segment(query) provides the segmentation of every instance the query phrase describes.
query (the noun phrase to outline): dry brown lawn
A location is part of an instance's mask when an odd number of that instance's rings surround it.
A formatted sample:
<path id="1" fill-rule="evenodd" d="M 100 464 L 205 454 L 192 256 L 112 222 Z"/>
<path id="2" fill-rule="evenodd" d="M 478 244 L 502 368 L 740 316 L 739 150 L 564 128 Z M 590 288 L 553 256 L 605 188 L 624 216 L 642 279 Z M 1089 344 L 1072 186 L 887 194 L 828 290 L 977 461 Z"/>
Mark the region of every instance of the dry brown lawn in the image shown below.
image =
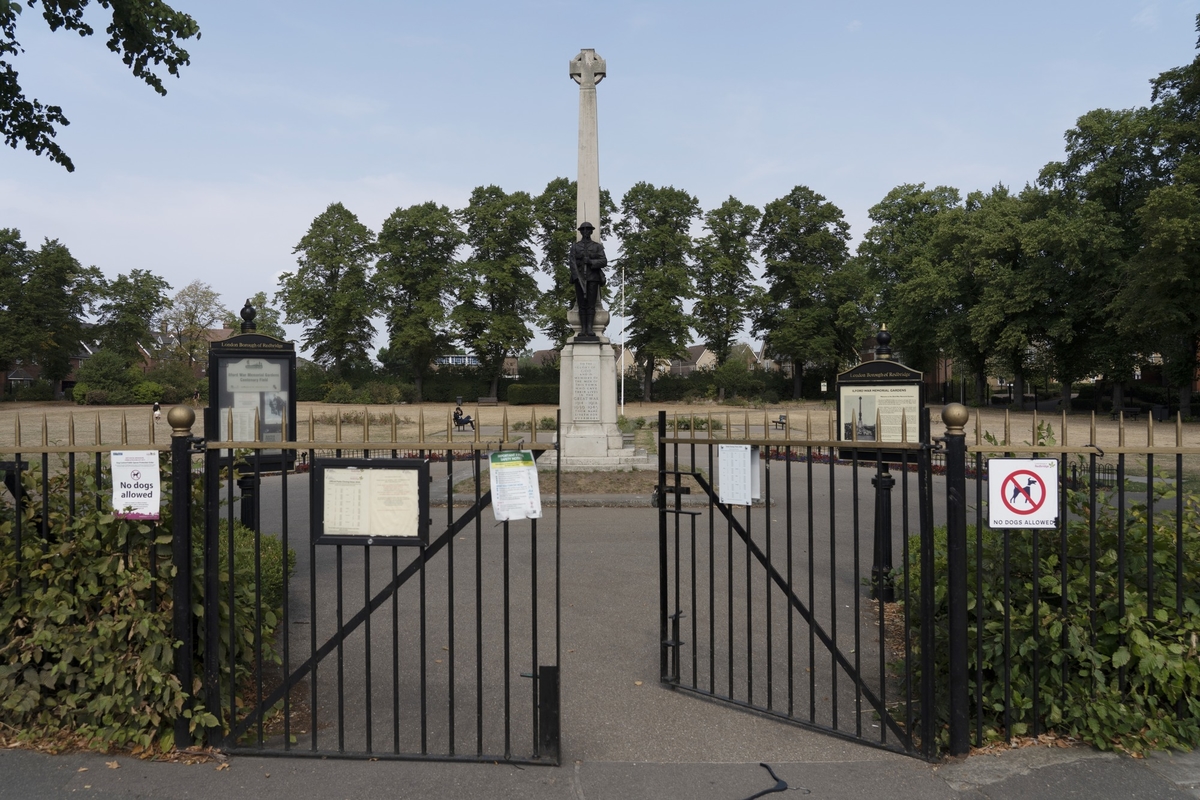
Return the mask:
<path id="1" fill-rule="evenodd" d="M 479 432 L 455 432 L 451 423 L 452 404 L 439 403 L 393 406 L 360 406 L 299 403 L 297 438 L 302 442 L 381 442 L 470 443 L 477 435 L 483 443 L 500 439 L 551 442 L 552 431 L 536 430 L 545 418 L 553 419 L 557 410 L 554 406 L 532 407 L 516 406 L 478 407 L 469 404 L 463 409 L 477 420 Z M 20 446 L 40 446 L 43 441 L 54 447 L 124 444 L 168 447 L 171 433 L 167 418 L 170 407 L 164 407 L 163 418 L 155 424 L 148 406 L 85 407 L 63 402 L 0 403 L 0 450 L 12 453 Z M 833 431 L 832 403 L 781 404 L 763 408 L 741 408 L 705 403 L 635 403 L 627 403 L 623 414 L 632 421 L 642 417 L 646 422 L 637 439 L 640 446 L 651 446 L 659 409 L 666 410 L 670 419 L 697 418 L 702 439 L 709 424 L 718 429 L 717 437 L 785 438 L 785 432 L 767 422 L 787 413 L 792 438 L 829 439 Z M 1142 449 L 1150 442 L 1159 447 L 1182 445 L 1200 451 L 1200 424 L 1151 423 L 1145 419 L 1121 425 L 1107 416 L 1078 413 L 1064 417 L 1060 414 L 1039 414 L 1036 419 L 1049 425 L 1058 444 L 1075 447 L 1091 443 L 1107 451 L 1122 445 Z M 989 432 L 1004 442 L 1007 425 L 1009 443 L 1033 442 L 1035 419 L 1033 412 L 1007 414 L 996 409 L 971 409 L 968 443 Z M 621 478 L 570 478 L 564 493 L 603 492 L 599 488 Z M 1200 453 L 1185 455 L 1185 471 L 1200 474 Z M 932 427 L 936 436 L 944 430 L 938 407 L 934 409 Z M 1127 466 L 1132 475 L 1144 469 L 1144 460 L 1133 458 Z M 199 414 L 192 430 L 195 436 L 203 434 Z M 640 476 L 633 477 L 636 488 L 628 491 L 641 491 Z"/>

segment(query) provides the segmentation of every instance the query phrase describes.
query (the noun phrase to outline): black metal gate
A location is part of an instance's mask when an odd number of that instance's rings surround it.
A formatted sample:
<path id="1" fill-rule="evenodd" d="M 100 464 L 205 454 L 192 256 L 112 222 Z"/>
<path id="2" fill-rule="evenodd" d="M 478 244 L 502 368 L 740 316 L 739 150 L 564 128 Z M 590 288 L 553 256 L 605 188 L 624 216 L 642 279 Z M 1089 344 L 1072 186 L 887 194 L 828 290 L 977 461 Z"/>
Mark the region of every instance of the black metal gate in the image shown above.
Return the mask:
<path id="1" fill-rule="evenodd" d="M 932 608 L 932 473 L 929 441 L 887 445 L 898 452 L 902 463 L 883 466 L 873 443 L 853 447 L 811 434 L 811 416 L 798 438 L 789 419 L 760 421 L 660 415 L 658 439 L 659 587 L 662 682 L 668 686 L 860 742 L 930 758 L 935 755 L 933 717 L 933 669 L 918 667 L 933 655 L 932 641 L 914 641 L 914 611 Z M 715 485 L 717 447 L 725 442 L 757 447 L 765 465 L 760 502 L 738 508 L 721 503 Z M 907 568 L 920 541 L 923 583 L 915 586 Z M 785 429 L 781 437 L 771 438 L 772 425 Z M 933 635 L 932 625 L 920 627 L 922 638 Z"/>
<path id="2" fill-rule="evenodd" d="M 218 717 L 208 740 L 228 751 L 294 756 L 475 761 L 552 764 L 559 762 L 560 538 L 557 500 L 550 520 L 494 523 L 487 511 L 492 493 L 484 487 L 486 449 L 526 449 L 544 457 L 554 444 L 481 441 L 410 446 L 394 443 L 281 445 L 299 450 L 301 470 L 327 458 L 420 459 L 429 461 L 434 503 L 427 547 L 315 543 L 309 524 L 317 490 L 314 473 L 264 473 L 263 443 L 250 443 L 233 481 L 220 467 L 221 455 L 242 444 L 208 442 L 204 563 L 203 620 L 217 620 L 217 630 L 205 627 L 202 686 L 207 708 Z M 244 635 L 225 610 L 235 606 L 236 593 L 252 593 L 255 618 Z M 294 550 L 295 564 L 284 570 L 281 559 Z"/>

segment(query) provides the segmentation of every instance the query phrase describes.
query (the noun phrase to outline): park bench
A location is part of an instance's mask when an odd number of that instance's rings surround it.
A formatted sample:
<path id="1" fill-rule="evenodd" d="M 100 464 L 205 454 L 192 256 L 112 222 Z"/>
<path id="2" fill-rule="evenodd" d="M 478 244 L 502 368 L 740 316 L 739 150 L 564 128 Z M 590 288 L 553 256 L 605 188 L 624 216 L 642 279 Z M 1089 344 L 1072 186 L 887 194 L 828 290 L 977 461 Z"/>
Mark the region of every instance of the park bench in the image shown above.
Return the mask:
<path id="1" fill-rule="evenodd" d="M 1111 413 L 1111 419 L 1117 420 L 1123 413 L 1125 417 L 1135 420 L 1137 420 L 1141 412 L 1140 407 L 1122 407 L 1120 408 L 1114 408 Z"/>
<path id="2" fill-rule="evenodd" d="M 498 406 L 498 397 L 479 397 L 477 403 L 480 406 Z"/>
<path id="3" fill-rule="evenodd" d="M 772 425 L 781 429 L 785 428 L 787 423 L 787 418 L 786 414 L 780 414 L 778 419 L 771 421 Z"/>
<path id="4" fill-rule="evenodd" d="M 454 426 L 456 431 L 463 431 L 472 425 L 471 418 L 464 416 L 454 418 Z"/>

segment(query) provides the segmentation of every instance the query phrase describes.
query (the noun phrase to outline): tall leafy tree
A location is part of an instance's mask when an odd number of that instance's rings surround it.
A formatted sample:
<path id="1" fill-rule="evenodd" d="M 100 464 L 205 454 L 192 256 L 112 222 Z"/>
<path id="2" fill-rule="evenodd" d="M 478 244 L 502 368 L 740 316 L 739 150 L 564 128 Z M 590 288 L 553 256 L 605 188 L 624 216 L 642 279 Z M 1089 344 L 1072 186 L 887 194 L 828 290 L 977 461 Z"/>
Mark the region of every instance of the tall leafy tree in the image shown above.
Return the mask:
<path id="1" fill-rule="evenodd" d="M 30 320 L 22 313 L 21 302 L 23 284 L 30 268 L 31 255 L 18 230 L 3 227 L 0 231 L 0 372 L 5 372 L 27 352 Z"/>
<path id="2" fill-rule="evenodd" d="M 53 383 L 60 382 L 70 374 L 72 357 L 79 353 L 85 333 L 85 318 L 90 312 L 104 284 L 100 271 L 94 267 L 83 267 L 71 254 L 66 246 L 56 240 L 47 240 L 31 259 L 31 268 L 22 290 L 19 304 L 21 316 L 28 320 L 30 338 L 27 342 L 26 356 L 41 368 L 41 377 Z"/>
<path id="3" fill-rule="evenodd" d="M 576 182 L 561 177 L 553 179 L 533 201 L 536 224 L 535 242 L 543 255 L 539 267 L 551 280 L 550 289 L 540 295 L 537 305 L 539 323 L 544 334 L 554 342 L 556 348 L 561 347 L 573 332 L 567 321 L 567 311 L 575 301 L 575 292 L 570 280 L 568 262 L 569 249 L 576 240 Z M 593 238 L 600 240 L 608 236 L 615 205 L 608 190 L 600 189 L 601 220 L 589 220 L 599 228 Z"/>
<path id="4" fill-rule="evenodd" d="M 154 347 L 154 322 L 170 305 L 170 284 L 164 279 L 146 270 L 134 269 L 127 274 L 122 274 L 105 286 L 98 307 L 99 332 L 104 348 L 131 363 L 141 357 L 141 351 L 152 352 Z"/>
<path id="5" fill-rule="evenodd" d="M 762 337 L 768 353 L 793 364 L 793 397 L 800 397 L 803 373 L 807 364 L 833 370 L 856 359 L 856 350 L 866 330 L 865 277 L 857 263 L 850 263 L 848 247 L 849 227 L 840 208 L 806 186 L 797 186 L 786 196 L 766 204 L 753 242 L 761 248 L 765 266 L 766 290 L 759 298 L 753 316 L 754 332 Z"/>
<path id="6" fill-rule="evenodd" d="M 1095 368 L 1113 382 L 1113 405 L 1123 405 L 1124 383 L 1132 377 L 1135 365 L 1157 348 L 1154 342 L 1125 334 L 1129 320 L 1121 316 L 1116 300 L 1135 257 L 1144 246 L 1137 215 L 1153 189 L 1164 182 L 1164 164 L 1160 152 L 1159 120 L 1149 109 L 1139 108 L 1128 110 L 1096 109 L 1082 116 L 1065 135 L 1067 145 L 1064 161 L 1048 163 L 1039 176 L 1038 185 L 1056 198 L 1057 207 L 1077 206 L 1071 213 L 1106 226 L 1106 247 L 1089 248 L 1079 266 L 1078 280 L 1086 283 L 1090 299 L 1104 307 L 1105 333 L 1093 339 L 1092 353 L 1096 361 Z"/>
<path id="7" fill-rule="evenodd" d="M 209 284 L 196 279 L 175 294 L 169 307 L 161 317 L 161 321 L 171 338 L 173 355 L 176 359 L 190 366 L 206 356 L 210 339 L 209 332 L 230 313 L 222 304 L 220 295 Z"/>
<path id="8" fill-rule="evenodd" d="M 650 400 L 654 373 L 658 363 L 685 354 L 689 340 L 690 316 L 684 311 L 683 301 L 693 296 L 692 281 L 689 265 L 693 247 L 689 229 L 701 212 L 697 199 L 686 192 L 670 186 L 660 188 L 641 181 L 622 196 L 621 217 L 613 228 L 621 240 L 629 320 L 627 341 L 643 374 L 643 398 Z"/>
<path id="9" fill-rule="evenodd" d="M 316 217 L 296 247 L 298 270 L 280 275 L 280 289 L 274 297 L 285 313 L 284 322 L 304 324 L 303 346 L 311 351 L 315 362 L 339 376 L 368 363 L 368 354 L 375 332 L 371 317 L 379 308 L 372 279 L 376 245 L 374 233 L 342 204 L 335 202 Z"/>
<path id="10" fill-rule="evenodd" d="M 491 394 L 495 397 L 506 356 L 516 356 L 525 349 L 533 335 L 527 321 L 533 317 L 538 288 L 534 276 L 536 259 L 532 245 L 536 229 L 533 200 L 526 192 L 505 193 L 499 186 L 477 187 L 472 193 L 468 206 L 458 212 L 458 218 L 465 227 L 470 254 L 463 264 L 458 290 L 459 303 L 450 314 L 459 339 L 479 359 L 483 373 L 491 378 Z"/>
<path id="11" fill-rule="evenodd" d="M 887 324 L 906 363 L 915 368 L 931 372 L 942 353 L 948 285 L 940 270 L 945 259 L 944 247 L 948 240 L 938 238 L 943 215 L 960 205 L 961 199 L 957 189 L 943 186 L 927 189 L 924 184 L 904 184 L 894 188 L 868 213 L 874 224 L 865 234 L 857 249 L 858 259 L 872 282 L 877 299 L 876 320 Z"/>
<path id="12" fill-rule="evenodd" d="M 705 226 L 709 233 L 696 242 L 696 300 L 692 312 L 695 329 L 706 346 L 716 357 L 719 366 L 728 360 L 736 337 L 746 318 L 748 302 L 752 295 L 753 277 L 751 270 L 755 249 L 752 239 L 761 216 L 758 209 L 731 196 L 720 206 L 704 215 Z"/>
<path id="13" fill-rule="evenodd" d="M 273 304 L 265 292 L 259 291 L 247 299 L 256 312 L 255 320 L 256 333 L 264 334 L 282 340 L 287 340 L 287 335 L 282 325 L 280 311 Z M 221 321 L 224 326 L 235 331 L 241 331 L 242 320 L 240 314 L 241 308 L 234 310 L 226 309 L 222 317 Z"/>
<path id="14" fill-rule="evenodd" d="M 1153 105 L 1147 115 L 1159 137 L 1163 181 L 1149 190 L 1143 203 L 1134 211 L 1142 248 L 1129 259 L 1122 285 L 1113 303 L 1123 336 L 1156 342 L 1170 384 L 1179 387 L 1180 411 L 1190 416 L 1200 347 L 1200 263 L 1196 248 L 1200 216 L 1200 54 L 1188 64 L 1163 72 L 1152 83 Z M 1196 17 L 1196 29 L 1200 32 L 1200 14 Z"/>
<path id="15" fill-rule="evenodd" d="M 99 0 L 99 4 L 111 13 L 111 22 L 106 29 L 108 49 L 118 54 L 134 75 L 162 95 L 167 94 L 162 79 L 154 70 L 162 64 L 170 74 L 178 76 L 179 68 L 190 63 L 190 56 L 179 43 L 193 37 L 200 39 L 200 30 L 194 19 L 159 0 Z M 4 0 L 0 5 L 0 129 L 7 144 L 15 149 L 20 144 L 39 155 L 44 154 L 71 172 L 75 169 L 72 161 L 54 140 L 58 127 L 70 124 L 60 107 L 26 97 L 12 60 L 24 51 L 16 37 L 16 22 L 23 9 L 20 0 Z M 40 0 L 42 16 L 52 31 L 63 29 L 89 37 L 95 31 L 83 18 L 90 0 Z M 37 8 L 39 0 L 25 0 L 30 8 Z"/>
<path id="16" fill-rule="evenodd" d="M 450 344 L 449 312 L 462 271 L 455 255 L 466 239 L 449 208 L 430 202 L 406 208 L 397 208 L 384 223 L 379 235 L 379 259 L 373 279 L 387 326 L 389 363 L 397 363 L 407 370 L 415 385 L 417 402 L 423 398 L 423 382 L 435 357 Z"/>

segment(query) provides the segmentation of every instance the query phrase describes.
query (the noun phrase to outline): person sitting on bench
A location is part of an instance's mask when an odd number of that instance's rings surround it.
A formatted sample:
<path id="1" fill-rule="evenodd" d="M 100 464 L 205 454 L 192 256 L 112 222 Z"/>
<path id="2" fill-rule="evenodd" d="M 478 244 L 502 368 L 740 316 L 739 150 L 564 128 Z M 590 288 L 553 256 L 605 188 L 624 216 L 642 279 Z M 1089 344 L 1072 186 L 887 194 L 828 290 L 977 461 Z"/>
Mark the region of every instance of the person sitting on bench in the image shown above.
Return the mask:
<path id="1" fill-rule="evenodd" d="M 464 416 L 461 407 L 456 407 L 453 413 L 453 420 L 456 428 L 463 429 L 469 425 L 473 431 L 475 429 L 475 424 L 471 416 Z"/>

